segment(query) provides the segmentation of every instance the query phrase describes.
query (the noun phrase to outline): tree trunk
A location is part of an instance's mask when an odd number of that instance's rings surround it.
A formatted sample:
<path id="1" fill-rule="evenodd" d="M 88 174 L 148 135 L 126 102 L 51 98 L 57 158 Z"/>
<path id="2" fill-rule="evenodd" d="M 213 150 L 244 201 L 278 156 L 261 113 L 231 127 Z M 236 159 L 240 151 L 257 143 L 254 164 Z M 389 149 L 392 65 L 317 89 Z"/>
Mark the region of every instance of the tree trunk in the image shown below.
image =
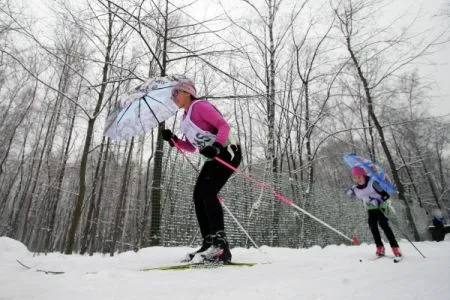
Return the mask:
<path id="1" fill-rule="evenodd" d="M 89 149 L 93 136 L 95 122 L 102 105 L 106 89 L 109 69 L 112 43 L 112 13 L 110 9 L 108 15 L 108 31 L 107 44 L 103 68 L 101 89 L 99 93 L 97 102 L 93 116 L 89 118 L 85 141 L 80 164 L 78 197 L 68 233 L 67 238 L 67 243 L 65 251 L 66 254 L 72 254 L 75 244 L 75 236 L 81 216 L 81 210 L 84 200 L 86 188 L 86 177 Z M 112 3 L 108 2 L 109 9 L 111 5 Z"/>
<path id="2" fill-rule="evenodd" d="M 165 129 L 165 122 L 163 122 L 158 125 L 156 148 L 154 158 L 153 174 L 151 190 L 151 208 L 150 245 L 154 246 L 156 245 L 160 245 L 161 241 L 161 208 L 162 194 L 161 190 L 162 182 L 162 172 L 163 150 L 163 142 L 161 134 L 161 131 Z M 169 1 L 165 0 L 165 10 L 164 27 L 162 57 L 161 76 L 166 76 L 167 58 L 167 47 L 169 26 L 168 21 L 169 13 L 168 11 Z"/>
<path id="3" fill-rule="evenodd" d="M 99 186 L 98 194 L 93 194 L 97 196 L 91 199 L 96 202 L 93 213 L 89 235 L 89 255 L 92 256 L 95 251 L 95 243 L 98 238 L 98 227 L 100 211 L 100 206 L 102 202 L 103 193 L 104 187 L 104 183 L 106 179 L 106 167 L 108 159 L 110 143 L 109 137 L 107 140 L 106 149 L 103 157 L 100 177 L 101 179 Z"/>
<path id="4" fill-rule="evenodd" d="M 124 211 L 126 204 L 126 200 L 127 192 L 129 181 L 129 176 L 131 169 L 131 162 L 134 145 L 134 136 L 131 140 L 128 154 L 127 159 L 125 166 L 125 170 L 124 175 L 122 180 L 122 184 L 119 199 L 119 203 L 117 207 L 114 221 L 113 238 L 112 245 L 110 251 L 110 256 L 113 256 L 116 249 L 116 245 L 121 235 L 122 230 L 124 222 L 123 222 L 126 212 Z"/>
<path id="5" fill-rule="evenodd" d="M 368 106 L 369 115 L 373 121 L 378 133 L 380 137 L 380 142 L 383 150 L 388 161 L 389 166 L 393 177 L 393 179 L 398 191 L 398 198 L 404 201 L 405 206 L 407 219 L 416 240 L 420 240 L 420 236 L 416 227 L 410 206 L 411 201 L 407 201 L 405 197 L 404 187 L 401 181 L 392 156 L 390 152 L 389 148 L 386 142 L 385 137 L 382 126 L 379 122 L 377 117 L 374 111 L 372 95 L 369 86 L 368 82 L 362 71 L 361 66 L 355 55 L 351 46 L 350 38 L 347 36 L 347 48 L 350 54 L 352 62 L 358 73 L 359 78 L 363 85 Z"/>
<path id="6" fill-rule="evenodd" d="M 163 141 L 161 137 L 161 131 L 164 130 L 165 126 L 164 122 L 158 126 L 158 134 L 154 159 L 153 173 L 151 193 L 151 219 L 150 234 L 150 245 L 155 246 L 160 245 L 161 239 L 160 241 L 161 236 L 160 232 L 161 228 L 161 205 L 162 195 L 161 191 L 162 181 L 162 173 L 163 151 Z"/>
<path id="7" fill-rule="evenodd" d="M 74 110 L 69 126 L 68 131 L 69 129 L 69 135 L 67 139 L 66 144 L 62 158 L 62 163 L 60 167 L 59 174 L 57 181 L 56 195 L 55 196 L 49 210 L 50 212 L 50 217 L 48 221 L 48 230 L 46 239 L 44 247 L 45 247 L 45 251 L 53 251 L 53 247 L 51 245 L 52 237 L 54 230 L 57 211 L 58 203 L 60 199 L 61 195 L 61 190 L 63 185 L 63 181 L 66 167 L 69 156 L 70 147 L 72 142 L 72 136 L 74 132 L 73 127 L 75 123 L 76 112 L 76 108 L 74 105 Z"/>
<path id="8" fill-rule="evenodd" d="M 102 140 L 99 153 L 94 175 L 91 191 L 91 197 L 89 205 L 89 209 L 87 215 L 87 222 L 86 222 L 81 242 L 80 250 L 80 254 L 83 255 L 87 250 L 90 243 L 91 239 L 93 239 L 92 235 L 95 234 L 93 227 L 95 211 L 99 209 L 96 205 L 97 197 L 97 191 L 101 167 L 103 160 L 104 155 L 105 137 L 103 137 Z"/>
<path id="9" fill-rule="evenodd" d="M 393 139 L 397 149 L 397 152 L 400 158 L 401 159 L 412 185 L 413 189 L 418 201 L 420 207 L 423 207 L 421 197 L 413 178 L 412 174 L 410 170 L 399 146 L 396 139 L 394 133 L 393 135 Z"/>

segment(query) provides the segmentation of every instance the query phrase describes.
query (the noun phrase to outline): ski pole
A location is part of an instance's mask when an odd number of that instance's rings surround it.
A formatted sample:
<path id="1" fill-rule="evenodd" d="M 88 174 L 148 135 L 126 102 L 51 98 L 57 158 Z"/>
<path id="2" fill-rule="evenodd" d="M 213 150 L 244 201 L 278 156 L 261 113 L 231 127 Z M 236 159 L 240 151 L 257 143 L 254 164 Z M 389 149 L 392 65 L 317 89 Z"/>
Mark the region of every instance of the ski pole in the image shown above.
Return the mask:
<path id="1" fill-rule="evenodd" d="M 401 227 L 397 220 L 395 221 L 397 222 L 392 222 L 395 226 L 402 234 L 408 241 L 419 253 L 423 258 L 427 258 L 426 257 L 415 245 L 409 238 L 408 236 Z M 381 208 L 380 210 L 385 217 L 389 220 L 388 216 L 385 213 Z M 395 212 L 391 209 L 394 213 L 395 215 Z"/>
<path id="2" fill-rule="evenodd" d="M 257 249 L 261 251 L 259 247 L 256 243 L 247 232 L 245 229 L 231 212 L 229 208 L 223 203 L 223 198 L 222 198 L 218 196 L 218 199 L 221 204 L 231 217 L 236 223 L 240 229 L 244 232 L 255 247 Z M 198 229 L 191 243 L 191 247 L 192 246 L 200 230 Z"/>
<path id="3" fill-rule="evenodd" d="M 346 235 L 325 222 L 316 217 L 305 210 L 296 205 L 293 201 L 288 198 L 277 192 L 267 185 L 262 183 L 255 179 L 251 177 L 247 174 L 239 171 L 238 169 L 221 159 L 216 156 L 214 159 L 237 173 L 238 174 L 251 181 L 261 188 L 271 193 L 279 200 L 287 204 L 313 219 L 326 227 L 344 238 L 352 243 L 352 244 L 357 245 L 359 241 L 358 237 L 351 238 Z"/>
<path id="4" fill-rule="evenodd" d="M 244 233 L 258 250 L 262 251 L 260 248 L 245 229 L 236 218 L 229 209 L 223 202 L 223 198 L 222 198 L 218 196 L 218 200 L 219 202 L 229 214 L 238 226 Z M 174 140 L 172 137 L 172 140 L 171 140 L 179 151 L 198 174 L 199 172 L 198 168 L 194 165 L 181 148 Z"/>
<path id="5" fill-rule="evenodd" d="M 256 248 L 261 251 L 259 247 L 256 243 L 248 233 L 245 229 L 235 217 L 231 212 L 227 206 L 223 203 L 223 198 L 219 197 L 218 196 L 219 201 L 226 210 L 230 215 L 236 223 L 240 229 L 244 232 L 249 239 Z"/>

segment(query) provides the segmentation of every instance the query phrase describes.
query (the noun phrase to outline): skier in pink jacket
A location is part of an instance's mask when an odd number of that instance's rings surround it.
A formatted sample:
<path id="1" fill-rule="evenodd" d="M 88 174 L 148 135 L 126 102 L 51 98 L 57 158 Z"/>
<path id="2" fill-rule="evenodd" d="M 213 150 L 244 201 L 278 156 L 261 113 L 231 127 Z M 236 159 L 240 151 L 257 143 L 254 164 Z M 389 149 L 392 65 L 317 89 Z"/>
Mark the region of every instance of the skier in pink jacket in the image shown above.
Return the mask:
<path id="1" fill-rule="evenodd" d="M 195 260 L 220 261 L 224 263 L 230 263 L 232 257 L 225 232 L 223 211 L 217 195 L 234 171 L 215 160 L 216 156 L 237 168 L 242 158 L 240 145 L 235 141 L 230 133 L 230 126 L 215 106 L 205 99 L 198 99 L 195 86 L 191 80 L 182 80 L 176 84 L 172 91 L 172 99 L 178 107 L 185 109 L 180 128 L 185 138 L 180 139 L 168 129 L 162 131 L 163 139 L 172 146 L 176 145 L 184 151 L 193 152 L 198 150 L 206 159 L 195 184 L 193 196 L 196 214 L 203 240 L 201 248 L 195 252 L 188 254 L 185 261 Z"/>

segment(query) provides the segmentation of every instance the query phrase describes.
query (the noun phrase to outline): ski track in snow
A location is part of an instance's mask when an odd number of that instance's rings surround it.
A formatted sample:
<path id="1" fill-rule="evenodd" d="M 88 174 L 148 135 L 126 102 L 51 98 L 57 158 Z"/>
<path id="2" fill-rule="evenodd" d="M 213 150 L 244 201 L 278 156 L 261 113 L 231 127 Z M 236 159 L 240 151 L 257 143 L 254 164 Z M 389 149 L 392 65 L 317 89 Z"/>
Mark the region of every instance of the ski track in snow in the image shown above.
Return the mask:
<path id="1" fill-rule="evenodd" d="M 414 244 L 428 257 L 424 259 L 406 240 L 400 243 L 404 256 L 403 262 L 394 264 L 390 257 L 373 260 L 375 246 L 364 244 L 357 246 L 333 245 L 322 248 L 317 246 L 306 249 L 275 248 L 263 246 L 261 250 L 237 248 L 232 249 L 233 260 L 237 262 L 258 262 L 258 265 L 251 267 L 234 267 L 169 271 L 138 271 L 144 268 L 173 265 L 192 249 L 187 247 L 154 247 L 142 249 L 137 252 L 126 252 L 113 256 L 97 254 L 93 256 L 67 255 L 56 253 L 34 255 L 21 243 L 6 237 L 0 237 L 0 299 L 114 299 L 228 299 L 372 299 L 377 300 L 404 299 L 450 299 L 450 239 L 448 235 L 445 242 L 420 242 Z M 61 275 L 53 275 L 35 271 L 39 269 L 66 272 Z M 16 262 L 16 258 L 32 268 L 28 270 Z"/>

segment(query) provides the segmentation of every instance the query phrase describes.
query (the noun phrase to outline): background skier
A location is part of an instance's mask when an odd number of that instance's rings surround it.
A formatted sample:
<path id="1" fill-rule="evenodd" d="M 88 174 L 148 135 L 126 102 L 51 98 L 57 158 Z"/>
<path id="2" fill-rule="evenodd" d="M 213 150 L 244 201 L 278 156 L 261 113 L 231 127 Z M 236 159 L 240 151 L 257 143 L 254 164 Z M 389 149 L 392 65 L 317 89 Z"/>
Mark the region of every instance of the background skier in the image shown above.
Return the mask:
<path id="1" fill-rule="evenodd" d="M 387 201 L 390 197 L 388 193 L 382 189 L 377 181 L 367 175 L 364 169 L 358 166 L 352 167 L 352 176 L 355 183 L 347 192 L 347 195 L 354 196 L 362 200 L 368 212 L 368 223 L 376 245 L 376 256 L 384 256 L 385 250 L 381 237 L 378 226 L 382 228 L 390 244 L 394 256 L 398 257 L 402 256 L 399 246 L 393 232 L 388 223 L 388 219 L 386 216 L 388 205 Z"/>

